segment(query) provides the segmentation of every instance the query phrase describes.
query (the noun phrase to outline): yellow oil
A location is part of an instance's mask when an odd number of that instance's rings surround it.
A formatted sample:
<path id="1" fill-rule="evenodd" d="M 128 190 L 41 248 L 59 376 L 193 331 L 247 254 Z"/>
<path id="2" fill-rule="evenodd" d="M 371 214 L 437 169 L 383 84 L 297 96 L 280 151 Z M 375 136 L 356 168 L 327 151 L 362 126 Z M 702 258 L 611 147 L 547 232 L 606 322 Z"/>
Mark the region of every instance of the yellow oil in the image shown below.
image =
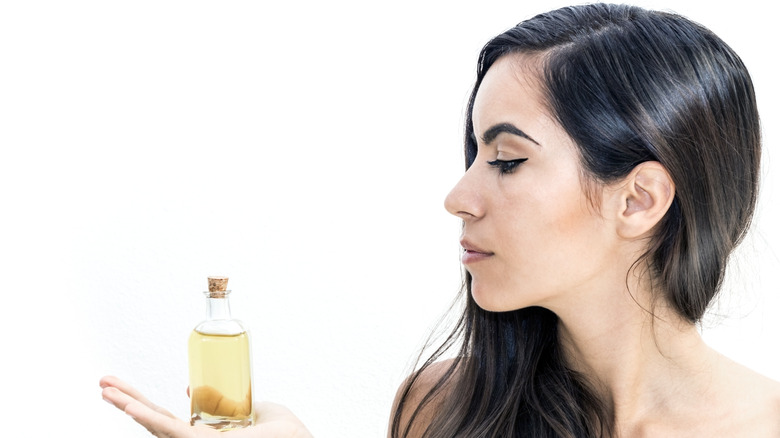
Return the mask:
<path id="1" fill-rule="evenodd" d="M 205 334 L 194 330 L 189 339 L 190 390 L 191 406 L 191 424 L 205 424 L 221 430 L 250 426 L 253 418 L 251 382 L 250 349 L 246 332 L 234 335 L 223 335 Z"/>

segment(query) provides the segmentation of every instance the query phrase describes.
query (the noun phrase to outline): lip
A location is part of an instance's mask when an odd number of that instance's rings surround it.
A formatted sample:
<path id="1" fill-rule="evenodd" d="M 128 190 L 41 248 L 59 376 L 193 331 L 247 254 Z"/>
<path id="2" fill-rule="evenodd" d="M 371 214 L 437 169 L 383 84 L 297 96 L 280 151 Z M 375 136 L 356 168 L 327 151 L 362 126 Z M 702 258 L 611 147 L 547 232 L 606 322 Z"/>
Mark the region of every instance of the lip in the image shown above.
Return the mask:
<path id="1" fill-rule="evenodd" d="M 494 253 L 490 252 L 479 247 L 475 245 L 464 239 L 460 243 L 464 251 L 462 255 L 461 260 L 464 265 L 476 263 L 491 257 Z"/>

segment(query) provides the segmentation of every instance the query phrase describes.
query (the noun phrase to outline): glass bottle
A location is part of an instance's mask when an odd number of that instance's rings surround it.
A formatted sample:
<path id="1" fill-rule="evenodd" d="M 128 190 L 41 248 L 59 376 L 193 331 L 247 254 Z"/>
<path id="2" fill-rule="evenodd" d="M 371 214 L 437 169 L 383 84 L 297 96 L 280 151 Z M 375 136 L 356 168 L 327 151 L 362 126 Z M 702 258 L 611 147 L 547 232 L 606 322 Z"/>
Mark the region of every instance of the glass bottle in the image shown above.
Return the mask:
<path id="1" fill-rule="evenodd" d="M 231 317 L 229 298 L 230 291 L 226 290 L 228 277 L 208 277 L 209 291 L 205 293 L 207 301 L 207 318 L 195 327 L 189 338 L 189 387 L 191 402 L 191 425 L 201 424 L 222 430 L 251 426 L 253 420 L 253 412 L 251 374 L 251 354 L 248 331 L 243 323 Z"/>

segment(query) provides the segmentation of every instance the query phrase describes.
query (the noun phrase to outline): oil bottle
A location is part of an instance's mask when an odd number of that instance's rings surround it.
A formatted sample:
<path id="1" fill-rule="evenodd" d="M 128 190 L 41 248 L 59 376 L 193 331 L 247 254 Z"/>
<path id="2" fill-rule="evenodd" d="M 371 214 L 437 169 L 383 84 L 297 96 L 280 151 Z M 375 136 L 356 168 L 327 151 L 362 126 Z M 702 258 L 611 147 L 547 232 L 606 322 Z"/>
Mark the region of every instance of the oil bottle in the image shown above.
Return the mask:
<path id="1" fill-rule="evenodd" d="M 253 422 L 252 384 L 251 371 L 251 353 L 248 330 L 242 322 L 232 318 L 229 301 L 230 292 L 227 288 L 228 277 L 208 277 L 207 305 L 206 319 L 196 326 L 189 337 L 189 387 L 191 403 L 191 425 L 202 424 L 221 430 L 226 430 L 250 426 Z"/>

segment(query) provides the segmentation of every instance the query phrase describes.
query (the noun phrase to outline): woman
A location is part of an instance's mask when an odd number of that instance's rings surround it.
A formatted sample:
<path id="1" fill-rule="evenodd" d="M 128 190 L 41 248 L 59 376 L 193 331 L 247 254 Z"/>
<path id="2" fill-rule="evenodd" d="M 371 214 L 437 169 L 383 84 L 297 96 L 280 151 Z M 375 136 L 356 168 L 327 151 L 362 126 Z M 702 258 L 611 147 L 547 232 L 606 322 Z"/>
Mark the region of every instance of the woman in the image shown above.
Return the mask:
<path id="1" fill-rule="evenodd" d="M 477 81 L 468 107 L 465 144 L 467 172 L 446 199 L 446 209 L 463 220 L 463 263 L 466 269 L 464 313 L 449 338 L 399 389 L 389 430 L 392 437 L 780 436 L 780 385 L 729 360 L 704 345 L 695 327 L 719 289 L 728 257 L 747 231 L 756 201 L 760 154 L 760 130 L 751 81 L 740 59 L 713 33 L 681 17 L 629 7 L 598 4 L 557 10 L 528 20 L 490 41 L 480 55 Z M 159 436 L 186 437 L 197 430 L 167 416 L 120 380 L 103 378 L 104 396 Z M 276 407 L 260 414 L 258 427 L 235 432 L 237 436 L 309 436 L 304 427 L 289 411 Z M 455 358 L 445 359 L 444 353 L 460 342 Z"/>
<path id="2" fill-rule="evenodd" d="M 445 201 L 447 210 L 463 219 L 463 262 L 466 268 L 467 307 L 451 338 L 463 341 L 457 357 L 447 362 L 433 363 L 442 355 L 438 351 L 400 390 L 391 429 L 392 436 L 458 437 L 715 436 L 780 436 L 780 386 L 719 355 L 704 344 L 695 328 L 721 284 L 729 255 L 747 231 L 756 199 L 760 154 L 760 130 L 751 81 L 740 59 L 714 34 L 682 17 L 624 6 L 593 5 L 559 10 L 535 17 L 493 39 L 483 50 L 466 120 L 466 174 Z"/>

